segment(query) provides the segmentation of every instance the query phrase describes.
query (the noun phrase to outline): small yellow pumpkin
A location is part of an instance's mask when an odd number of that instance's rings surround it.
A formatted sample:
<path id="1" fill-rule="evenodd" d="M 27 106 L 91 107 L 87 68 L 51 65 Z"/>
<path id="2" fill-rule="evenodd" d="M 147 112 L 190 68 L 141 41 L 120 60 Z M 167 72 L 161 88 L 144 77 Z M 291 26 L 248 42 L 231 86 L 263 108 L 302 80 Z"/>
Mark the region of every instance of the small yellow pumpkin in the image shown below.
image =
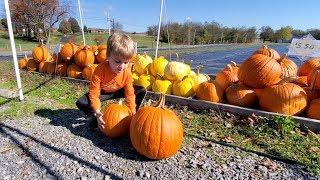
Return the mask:
<path id="1" fill-rule="evenodd" d="M 134 62 L 134 66 L 133 66 L 136 72 L 141 75 L 141 74 L 145 74 L 147 69 L 148 69 L 150 65 L 152 62 L 152 60 L 150 56 L 149 57 L 146 53 L 143 55 L 138 54 L 136 58 L 136 61 Z"/>
<path id="2" fill-rule="evenodd" d="M 178 81 L 174 82 L 173 85 L 172 90 L 174 95 L 179 96 L 185 97 L 189 97 L 193 95 L 194 95 L 195 92 L 193 86 L 194 88 L 194 83 L 192 79 L 190 77 L 186 77 L 181 81 L 180 82 Z"/>
<path id="3" fill-rule="evenodd" d="M 155 78 L 151 75 L 147 74 L 144 74 L 140 75 L 137 81 L 137 85 L 140 86 L 144 87 L 147 90 L 151 90 L 152 86 L 153 82 L 154 84 Z"/>
<path id="4" fill-rule="evenodd" d="M 164 71 L 164 76 L 169 80 L 176 81 L 180 81 L 186 76 L 190 74 L 191 70 L 190 66 L 182 62 L 174 61 L 172 61 L 167 64 Z"/>
<path id="5" fill-rule="evenodd" d="M 160 78 L 156 80 L 155 80 L 152 86 L 152 91 L 155 92 L 166 94 L 171 94 L 172 92 L 172 82 L 168 80 L 163 80 Z"/>
<path id="6" fill-rule="evenodd" d="M 191 71 L 191 73 L 187 76 L 192 79 L 193 83 L 193 87 L 194 91 L 196 91 L 198 87 L 201 83 L 206 82 L 210 80 L 210 77 L 208 75 L 201 73 L 200 72 L 201 67 L 199 65 L 197 68 L 197 73 L 193 72 L 195 71 Z"/>
<path id="7" fill-rule="evenodd" d="M 164 75 L 164 70 L 167 64 L 168 64 L 168 60 L 166 59 L 162 56 L 160 56 L 151 63 L 149 69 L 151 74 L 156 77 L 158 75 L 160 75 L 162 78 Z"/>

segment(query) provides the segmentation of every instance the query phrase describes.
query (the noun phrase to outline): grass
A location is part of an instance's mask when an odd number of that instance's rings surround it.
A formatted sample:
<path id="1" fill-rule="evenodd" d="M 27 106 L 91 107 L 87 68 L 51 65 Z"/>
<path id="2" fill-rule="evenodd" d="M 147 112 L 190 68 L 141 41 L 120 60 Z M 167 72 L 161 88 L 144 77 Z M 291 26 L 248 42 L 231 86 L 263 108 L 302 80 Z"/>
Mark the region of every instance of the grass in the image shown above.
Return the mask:
<path id="1" fill-rule="evenodd" d="M 138 48 L 150 48 L 155 47 L 156 44 L 155 37 L 143 35 L 131 34 L 130 35 L 134 41 L 138 43 Z M 22 51 L 29 51 L 33 49 L 38 43 L 39 42 L 32 42 L 22 37 L 16 36 L 15 39 L 16 46 L 17 51 L 20 51 L 20 46 Z M 107 43 L 107 39 L 109 35 L 106 33 L 87 33 L 89 34 L 85 34 L 85 36 L 86 44 L 90 45 L 94 45 L 96 44 L 95 39 L 97 37 L 102 37 L 103 41 L 103 45 Z M 11 51 L 10 46 L 9 38 L 7 32 L 1 31 L 0 32 L 0 51 Z M 50 43 L 51 45 L 55 45 L 59 43 L 62 38 L 62 34 L 58 33 L 54 33 L 51 37 Z M 82 34 L 77 34 L 76 37 L 76 43 L 79 44 L 83 44 Z M 160 47 L 166 47 L 169 45 L 166 43 L 160 43 Z"/>
<path id="2" fill-rule="evenodd" d="M 226 112 L 192 112 L 186 108 L 178 107 L 174 109 L 184 123 L 186 133 L 205 137 L 216 141 L 220 141 L 228 143 L 247 149 L 270 154 L 297 161 L 306 164 L 307 171 L 320 175 L 320 135 L 310 132 L 304 133 L 297 128 L 297 124 L 293 123 L 291 119 L 277 116 L 272 119 L 259 118 L 254 126 L 247 125 L 248 117 L 237 117 L 228 115 Z M 74 103 L 78 97 L 87 91 L 87 87 L 77 83 L 71 83 L 63 79 L 31 73 L 23 71 L 21 75 L 26 101 L 20 102 L 16 99 L 7 99 L 0 96 L 0 120 L 6 118 L 17 119 L 20 117 L 33 117 L 36 110 L 47 108 L 49 109 L 76 108 Z M 0 73 L 0 88 L 15 90 L 16 86 L 12 62 L 6 61 L 1 61 L 0 71 L 4 73 Z M 184 145 L 188 145 L 190 140 L 190 136 L 186 136 Z M 213 154 L 211 154 L 214 159 L 220 159 Z"/>

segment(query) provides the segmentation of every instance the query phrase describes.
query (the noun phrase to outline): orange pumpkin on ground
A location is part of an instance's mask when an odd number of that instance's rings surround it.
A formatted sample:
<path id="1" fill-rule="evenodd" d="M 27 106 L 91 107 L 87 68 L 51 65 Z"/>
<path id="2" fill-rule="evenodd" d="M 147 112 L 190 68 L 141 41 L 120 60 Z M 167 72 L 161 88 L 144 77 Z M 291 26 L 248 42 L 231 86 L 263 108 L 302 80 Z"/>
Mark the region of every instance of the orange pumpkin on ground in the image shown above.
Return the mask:
<path id="1" fill-rule="evenodd" d="M 105 124 L 103 129 L 102 130 L 108 137 L 115 138 L 122 137 L 128 134 L 130 128 L 131 116 L 131 112 L 129 108 L 125 105 L 123 105 L 121 100 L 120 99 L 119 104 L 109 104 L 104 111 L 103 116 L 103 120 Z"/>
<path id="2" fill-rule="evenodd" d="M 320 67 L 316 69 L 315 69 L 309 73 L 307 80 L 308 80 L 308 84 L 310 84 L 310 86 L 313 82 L 313 88 L 319 90 L 320 90 Z"/>
<path id="3" fill-rule="evenodd" d="M 309 73 L 308 80 L 313 79 L 310 82 L 310 86 L 306 87 L 304 87 L 305 92 L 306 91 L 308 99 L 308 102 L 312 102 L 311 101 L 320 97 L 320 91 L 316 89 L 315 88 L 317 81 L 318 77 L 320 74 L 320 70 L 317 70 L 312 73 Z M 311 76 L 312 74 L 312 78 L 310 78 Z"/>
<path id="4" fill-rule="evenodd" d="M 56 63 L 52 62 L 48 62 L 46 72 L 51 75 L 55 74 Z"/>
<path id="5" fill-rule="evenodd" d="M 67 71 L 68 67 L 67 63 L 62 62 L 62 63 L 57 64 L 56 74 L 62 76 L 67 76 Z"/>
<path id="6" fill-rule="evenodd" d="M 196 91 L 196 95 L 197 99 L 209 101 L 214 102 L 220 102 L 222 101 L 224 92 L 222 88 L 218 85 L 216 81 L 210 81 L 208 82 L 204 82 L 199 85 Z"/>
<path id="7" fill-rule="evenodd" d="M 33 59 L 29 59 L 27 63 L 27 70 L 30 71 L 37 71 L 39 67 L 39 63 Z"/>
<path id="8" fill-rule="evenodd" d="M 84 79 L 91 81 L 92 77 L 92 75 L 95 69 L 98 65 L 96 64 L 90 64 L 84 68 L 82 72 L 82 75 Z"/>
<path id="9" fill-rule="evenodd" d="M 258 98 L 254 90 L 251 88 L 243 84 L 239 83 L 237 84 L 233 84 L 226 89 L 226 97 L 228 101 L 230 104 L 239 106 L 244 107 L 250 107 L 256 103 L 258 99 Z"/>
<path id="10" fill-rule="evenodd" d="M 133 147 L 141 154 L 151 159 L 163 159 L 172 156 L 177 153 L 181 146 L 183 139 L 183 125 L 178 116 L 171 110 L 164 107 L 165 103 L 165 97 L 162 93 L 156 107 L 148 106 L 144 107 L 137 111 L 137 112 L 133 117 L 131 121 L 130 130 L 130 137 Z"/>
<path id="11" fill-rule="evenodd" d="M 304 89 L 301 87 L 295 84 L 291 83 L 288 83 L 289 79 L 285 79 L 281 81 L 276 85 L 270 86 L 263 89 L 259 98 L 259 102 L 261 109 L 273 112 L 280 113 L 288 115 L 298 115 L 302 113 L 305 109 L 307 105 L 307 95 Z"/>
<path id="12" fill-rule="evenodd" d="M 26 55 L 25 53 L 25 57 L 19 60 L 18 65 L 20 69 L 26 69 L 27 65 L 27 63 L 29 59 Z"/>
<path id="13" fill-rule="evenodd" d="M 287 78 L 289 77 L 293 77 L 297 76 L 298 68 L 298 66 L 291 60 L 287 58 L 287 54 L 286 54 L 278 60 L 279 65 L 280 63 L 282 73 L 281 74 L 281 79 Z"/>
<path id="14" fill-rule="evenodd" d="M 315 119 L 320 120 L 320 99 L 315 99 L 313 100 L 312 100 L 309 107 L 308 106 L 307 115 L 308 118 L 312 118 Z"/>
<path id="15" fill-rule="evenodd" d="M 42 61 L 50 60 L 49 59 L 50 55 L 48 50 L 43 44 L 42 42 L 41 44 L 36 47 L 32 50 L 32 53 L 33 59 L 39 63 Z"/>
<path id="16" fill-rule="evenodd" d="M 298 73 L 300 77 L 301 76 L 309 76 L 307 75 L 315 69 L 316 69 L 320 67 L 320 58 L 312 58 L 303 63 L 299 69 Z"/>
<path id="17" fill-rule="evenodd" d="M 254 52 L 253 55 L 256 54 L 260 54 L 265 55 L 272 58 L 276 60 L 280 59 L 280 57 L 279 53 L 275 50 L 265 45 L 263 45 L 263 47 Z"/>
<path id="18" fill-rule="evenodd" d="M 96 56 L 96 60 L 100 63 L 106 60 L 107 58 L 107 49 L 106 45 L 99 45 Z"/>
<path id="19" fill-rule="evenodd" d="M 77 65 L 74 63 L 70 65 L 69 65 L 67 69 L 67 73 L 68 77 L 77 78 L 81 78 L 82 73 L 82 69 Z"/>
<path id="20" fill-rule="evenodd" d="M 48 62 L 47 61 L 43 61 L 39 63 L 39 65 L 38 69 L 40 73 L 46 73 L 47 71 Z"/>
<path id="21" fill-rule="evenodd" d="M 79 67 L 83 68 L 89 64 L 94 64 L 95 57 L 94 54 L 91 49 L 90 46 L 85 46 L 84 48 L 78 51 L 77 52 L 75 55 L 75 62 Z"/>
<path id="22" fill-rule="evenodd" d="M 78 49 L 77 45 L 76 45 L 72 43 L 66 43 L 66 45 L 65 43 L 61 49 L 60 54 L 61 55 L 63 60 L 68 63 L 71 63 L 73 60 L 73 58 Z"/>
<path id="23" fill-rule="evenodd" d="M 304 87 L 308 86 L 308 79 L 307 81 L 308 76 L 297 76 L 297 77 L 294 83 L 298 84 L 299 86 Z"/>
<path id="24" fill-rule="evenodd" d="M 251 87 L 258 88 L 264 88 L 264 87 L 273 85 L 277 83 L 281 80 L 281 72 L 282 74 L 281 66 L 276 60 L 270 57 L 260 54 L 255 54 L 250 57 L 250 58 L 246 60 L 240 65 L 238 73 L 239 80 L 245 84 Z"/>
<path id="25" fill-rule="evenodd" d="M 235 83 L 239 81 L 238 76 L 238 70 L 239 68 L 230 64 L 228 64 L 226 68 L 225 68 L 217 74 L 215 80 L 218 85 L 223 89 L 223 91 L 227 88 L 233 83 Z"/>

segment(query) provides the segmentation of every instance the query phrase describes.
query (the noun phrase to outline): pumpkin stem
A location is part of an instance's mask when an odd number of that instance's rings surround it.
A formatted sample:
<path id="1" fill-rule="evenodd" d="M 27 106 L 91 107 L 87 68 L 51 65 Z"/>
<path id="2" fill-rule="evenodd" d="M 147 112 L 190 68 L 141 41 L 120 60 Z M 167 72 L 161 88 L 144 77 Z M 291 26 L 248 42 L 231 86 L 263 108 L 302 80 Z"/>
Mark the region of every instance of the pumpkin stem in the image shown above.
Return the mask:
<path id="1" fill-rule="evenodd" d="M 227 64 L 227 68 L 226 66 L 227 70 L 228 70 L 232 73 L 233 73 L 233 69 L 231 65 L 229 64 Z"/>
<path id="2" fill-rule="evenodd" d="M 230 64 L 235 67 L 237 67 L 237 66 L 236 62 L 232 61 L 230 61 Z"/>
<path id="3" fill-rule="evenodd" d="M 263 49 L 269 49 L 267 45 L 263 45 Z"/>
<path id="4" fill-rule="evenodd" d="M 175 53 L 176 57 L 176 61 L 181 62 L 180 58 L 178 54 L 179 53 Z"/>
<path id="5" fill-rule="evenodd" d="M 201 68 L 203 68 L 203 65 L 200 65 L 196 67 L 197 72 L 196 73 L 198 76 L 200 73 Z"/>
<path id="6" fill-rule="evenodd" d="M 317 77 L 320 72 L 319 68 L 318 70 L 316 70 L 312 77 L 311 86 L 310 84 L 310 89 L 313 90 L 317 79 Z"/>
<path id="7" fill-rule="evenodd" d="M 287 58 L 287 53 L 285 53 L 281 58 L 277 60 L 279 62 L 277 63 L 282 63 L 285 58 Z"/>
<path id="8" fill-rule="evenodd" d="M 155 107 L 158 108 L 162 108 L 163 95 L 164 97 L 163 93 L 160 93 L 159 99 Z"/>

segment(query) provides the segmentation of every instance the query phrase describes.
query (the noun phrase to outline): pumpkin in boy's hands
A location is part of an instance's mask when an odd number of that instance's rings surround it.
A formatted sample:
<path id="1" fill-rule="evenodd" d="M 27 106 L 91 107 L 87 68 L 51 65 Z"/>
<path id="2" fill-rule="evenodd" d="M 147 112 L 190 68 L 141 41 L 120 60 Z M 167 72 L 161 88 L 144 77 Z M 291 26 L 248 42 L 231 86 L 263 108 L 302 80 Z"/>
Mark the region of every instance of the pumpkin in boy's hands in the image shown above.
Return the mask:
<path id="1" fill-rule="evenodd" d="M 104 127 L 102 130 L 107 136 L 113 138 L 122 137 L 126 135 L 129 131 L 131 119 L 131 112 L 129 108 L 125 105 L 122 104 L 122 101 L 120 101 L 119 104 L 109 104 L 104 111 L 103 115 Z"/>

